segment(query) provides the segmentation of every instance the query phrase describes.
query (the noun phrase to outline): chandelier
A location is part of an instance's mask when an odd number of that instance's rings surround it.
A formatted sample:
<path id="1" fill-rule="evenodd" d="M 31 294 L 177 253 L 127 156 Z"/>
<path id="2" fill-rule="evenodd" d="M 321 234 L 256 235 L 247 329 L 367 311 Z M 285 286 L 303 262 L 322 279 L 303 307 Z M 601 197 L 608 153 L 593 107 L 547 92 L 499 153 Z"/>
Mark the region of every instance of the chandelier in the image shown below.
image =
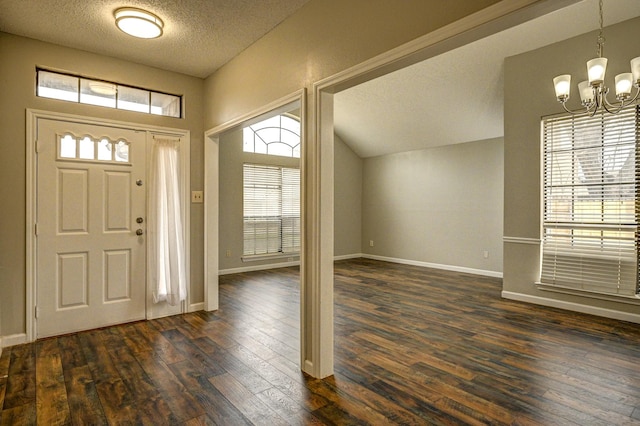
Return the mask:
<path id="1" fill-rule="evenodd" d="M 613 114 L 617 113 L 626 106 L 634 102 L 640 94 L 640 57 L 633 58 L 630 62 L 632 72 L 618 74 L 615 78 L 616 101 L 611 102 L 606 98 L 609 90 L 604 84 L 607 62 L 607 58 L 602 57 L 605 39 L 603 33 L 603 0 L 599 0 L 599 34 L 597 40 L 597 57 L 587 62 L 587 69 L 588 81 L 583 81 L 578 84 L 578 88 L 581 100 L 582 108 L 577 110 L 571 110 L 567 108 L 566 103 L 570 97 L 571 75 L 567 74 L 558 76 L 553 79 L 557 101 L 561 103 L 564 109 L 571 114 L 588 114 L 594 115 L 597 111 L 602 109 Z M 635 85 L 635 95 L 632 96 L 632 90 Z"/>

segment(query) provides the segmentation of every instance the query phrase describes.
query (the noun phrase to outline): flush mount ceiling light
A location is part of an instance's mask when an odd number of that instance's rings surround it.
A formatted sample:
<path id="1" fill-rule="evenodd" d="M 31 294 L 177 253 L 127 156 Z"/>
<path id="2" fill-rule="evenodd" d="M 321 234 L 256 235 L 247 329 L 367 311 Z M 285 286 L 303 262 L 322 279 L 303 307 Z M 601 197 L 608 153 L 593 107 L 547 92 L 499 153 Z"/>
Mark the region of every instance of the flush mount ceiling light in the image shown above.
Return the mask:
<path id="1" fill-rule="evenodd" d="M 158 37 L 162 35 L 164 25 L 162 20 L 157 16 L 149 12 L 135 8 L 125 7 L 114 10 L 114 14 L 116 26 L 122 31 L 134 37 L 149 39 Z"/>
<path id="2" fill-rule="evenodd" d="M 603 0 L 599 0 L 599 34 L 597 40 L 597 57 L 587 62 L 587 73 L 588 79 L 579 83 L 578 87 L 581 99 L 582 109 L 574 111 L 567 108 L 566 103 L 570 96 L 570 89 L 571 75 L 567 74 L 558 76 L 553 79 L 557 101 L 561 103 L 566 111 L 572 114 L 581 114 L 588 113 L 593 116 L 600 109 L 614 114 L 619 112 L 626 106 L 638 99 L 640 92 L 640 57 L 633 58 L 630 62 L 632 72 L 619 74 L 615 78 L 615 89 L 617 102 L 608 102 L 607 95 L 609 90 L 604 84 L 605 73 L 607 64 L 607 58 L 602 57 L 605 39 L 603 33 Z M 635 96 L 631 96 L 634 85 L 636 89 Z"/>

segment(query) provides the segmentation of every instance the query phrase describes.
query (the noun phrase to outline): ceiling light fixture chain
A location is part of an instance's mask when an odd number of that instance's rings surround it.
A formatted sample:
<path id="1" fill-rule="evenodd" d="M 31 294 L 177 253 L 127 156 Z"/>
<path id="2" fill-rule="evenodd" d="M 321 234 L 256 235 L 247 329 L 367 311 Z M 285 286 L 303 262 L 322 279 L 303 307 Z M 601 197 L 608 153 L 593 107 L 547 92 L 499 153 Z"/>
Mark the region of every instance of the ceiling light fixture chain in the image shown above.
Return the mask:
<path id="1" fill-rule="evenodd" d="M 603 55 L 604 44 L 605 42 L 603 26 L 603 0 L 599 0 L 599 34 L 597 40 L 597 49 L 596 53 L 597 57 L 602 57 Z"/>
<path id="2" fill-rule="evenodd" d="M 606 98 L 609 90 L 604 83 L 607 61 L 603 54 L 605 39 L 604 35 L 603 0 L 599 0 L 599 33 L 597 39 L 597 57 L 587 62 L 587 70 L 588 80 L 579 83 L 578 88 L 583 109 L 571 110 L 567 108 L 566 103 L 570 97 L 571 83 L 571 74 L 566 74 L 558 76 L 553 79 L 557 101 L 561 103 L 566 112 L 572 114 L 589 114 L 593 116 L 599 110 L 614 114 L 618 113 L 625 107 L 635 102 L 640 94 L 640 57 L 633 58 L 630 62 L 632 72 L 618 74 L 615 79 L 616 102 L 611 102 Z M 635 95 L 631 96 L 631 92 L 635 86 Z"/>

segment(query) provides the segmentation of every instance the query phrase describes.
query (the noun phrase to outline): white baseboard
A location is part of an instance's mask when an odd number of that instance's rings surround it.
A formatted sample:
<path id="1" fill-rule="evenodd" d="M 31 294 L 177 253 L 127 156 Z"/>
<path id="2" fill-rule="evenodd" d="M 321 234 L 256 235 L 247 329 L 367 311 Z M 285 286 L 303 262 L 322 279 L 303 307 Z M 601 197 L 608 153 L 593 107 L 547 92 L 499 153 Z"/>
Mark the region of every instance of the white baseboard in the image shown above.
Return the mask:
<path id="1" fill-rule="evenodd" d="M 333 257 L 335 261 L 362 258 L 385 261 L 395 263 L 432 268 L 451 271 L 500 278 L 504 277 L 502 272 L 483 270 L 465 267 L 424 262 L 404 259 L 358 253 L 343 255 Z M 301 264 L 298 260 L 293 262 L 286 262 L 274 264 L 250 266 L 248 267 L 235 268 L 220 270 L 218 274 L 223 275 L 264 270 L 273 269 L 291 266 L 297 266 Z"/>
<path id="2" fill-rule="evenodd" d="M 218 275 L 223 275 L 240 273 L 272 269 L 294 266 L 299 266 L 301 261 L 292 261 L 290 262 L 284 262 L 273 264 L 259 265 L 244 267 L 237 268 L 223 269 L 218 271 Z"/>
<path id="3" fill-rule="evenodd" d="M 347 260 L 351 259 L 355 259 L 364 257 L 364 254 L 362 253 L 353 253 L 355 254 L 342 255 L 338 256 L 334 256 L 334 261 Z"/>
<path id="4" fill-rule="evenodd" d="M 593 315 L 640 324 L 640 314 L 636 314 L 592 306 L 542 297 L 506 291 L 501 292 L 503 298 L 556 308 Z"/>
<path id="5" fill-rule="evenodd" d="M 8 347 L 17 345 L 27 343 L 27 337 L 26 333 L 19 333 L 21 334 L 16 334 L 5 336 L 0 337 L 0 341 L 1 347 Z"/>
<path id="6" fill-rule="evenodd" d="M 188 310 L 188 312 L 194 312 L 204 310 L 204 302 L 200 302 L 198 303 L 194 303 L 189 305 Z"/>
<path id="7" fill-rule="evenodd" d="M 395 263 L 411 265 L 444 270 L 478 275 L 499 278 L 503 278 L 503 272 L 483 270 L 471 268 L 452 265 L 437 264 L 433 263 L 418 261 L 387 257 L 367 254 L 363 254 L 362 257 L 369 259 L 385 261 Z"/>

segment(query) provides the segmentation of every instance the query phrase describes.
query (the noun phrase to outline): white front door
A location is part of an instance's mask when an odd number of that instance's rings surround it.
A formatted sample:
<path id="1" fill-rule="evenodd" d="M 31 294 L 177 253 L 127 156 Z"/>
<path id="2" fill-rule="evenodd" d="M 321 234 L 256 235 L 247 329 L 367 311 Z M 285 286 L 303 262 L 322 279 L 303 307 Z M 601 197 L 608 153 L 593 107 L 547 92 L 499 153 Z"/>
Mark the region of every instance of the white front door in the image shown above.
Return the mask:
<path id="1" fill-rule="evenodd" d="M 40 118 L 37 127 L 37 338 L 45 337 L 121 323 L 145 318 L 146 243 L 145 238 L 146 200 L 146 141 L 146 133 L 128 129 L 45 119 Z"/>

